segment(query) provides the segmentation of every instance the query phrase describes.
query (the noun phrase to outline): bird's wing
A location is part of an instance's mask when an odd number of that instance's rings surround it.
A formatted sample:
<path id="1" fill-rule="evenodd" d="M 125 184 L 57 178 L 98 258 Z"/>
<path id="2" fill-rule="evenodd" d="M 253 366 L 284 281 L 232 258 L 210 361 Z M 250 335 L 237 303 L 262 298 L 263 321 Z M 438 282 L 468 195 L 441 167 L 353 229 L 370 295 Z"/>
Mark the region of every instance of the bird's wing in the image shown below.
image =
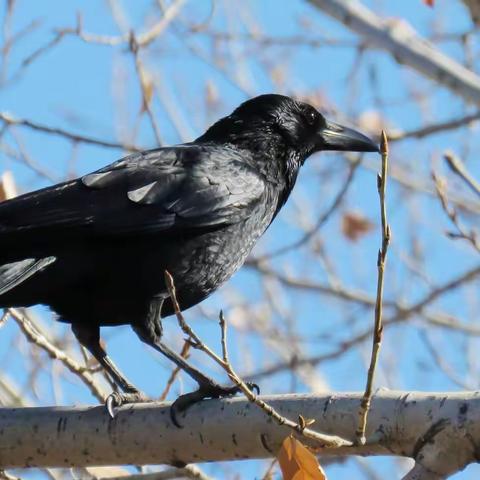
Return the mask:
<path id="1" fill-rule="evenodd" d="M 243 162 L 241 154 L 212 146 L 198 146 L 194 144 L 154 150 L 129 156 L 109 166 L 78 179 L 24 195 L 0 204 L 0 239 L 29 235 L 32 241 L 48 240 L 55 236 L 59 239 L 69 235 L 104 236 L 127 234 L 142 234 L 159 232 L 170 233 L 182 232 L 205 228 L 217 228 L 226 224 L 236 223 L 249 216 L 255 205 L 260 202 L 265 192 L 264 182 L 255 171 Z"/>
<path id="2" fill-rule="evenodd" d="M 11 290 L 51 264 L 56 260 L 52 255 L 48 257 L 39 259 L 30 258 L 8 264 L 0 265 L 0 296 Z"/>

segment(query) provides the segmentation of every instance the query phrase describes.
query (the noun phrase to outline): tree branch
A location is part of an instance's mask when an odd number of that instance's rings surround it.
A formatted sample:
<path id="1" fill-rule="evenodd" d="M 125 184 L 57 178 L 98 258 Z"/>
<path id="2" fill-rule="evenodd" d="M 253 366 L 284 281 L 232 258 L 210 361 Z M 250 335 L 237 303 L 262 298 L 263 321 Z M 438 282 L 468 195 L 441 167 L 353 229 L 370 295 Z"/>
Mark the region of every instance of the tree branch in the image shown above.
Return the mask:
<path id="1" fill-rule="evenodd" d="M 118 408 L 115 418 L 111 419 L 103 406 L 78 407 L 0 408 L 0 468 L 39 466 L 63 467 L 70 466 L 145 464 L 169 464 L 180 466 L 193 462 L 221 461 L 243 458 L 265 458 L 275 456 L 285 436 L 290 434 L 291 428 L 277 425 L 261 410 L 253 407 L 247 399 L 238 398 L 203 401 L 189 408 L 183 422 L 184 428 L 175 428 L 169 418 L 170 403 L 150 403 L 125 406 Z M 318 449 L 320 455 L 393 455 L 415 458 L 425 471 L 436 472 L 437 477 L 405 477 L 410 479 L 417 478 L 440 479 L 460 470 L 470 463 L 476 462 L 477 453 L 475 445 L 480 444 L 480 392 L 438 393 L 412 393 L 396 391 L 381 391 L 373 396 L 367 428 L 367 444 L 348 447 Z M 315 419 L 317 427 L 330 434 L 353 439 L 357 423 L 357 413 L 363 393 L 332 393 L 327 395 L 276 395 L 262 398 L 283 415 L 295 417 L 301 412 L 305 417 Z"/>
<path id="2" fill-rule="evenodd" d="M 121 149 L 134 152 L 142 150 L 138 147 L 131 145 L 97 139 L 81 135 L 59 128 L 51 127 L 30 121 L 30 120 L 13 117 L 8 112 L 0 112 L 0 120 L 10 126 L 14 126 L 15 125 L 27 127 L 31 129 L 63 137 L 70 141 L 83 143 L 110 148 Z"/>
<path id="3" fill-rule="evenodd" d="M 16 322 L 28 340 L 42 349 L 53 359 L 59 360 L 62 364 L 82 381 L 90 391 L 93 396 L 102 401 L 106 398 L 107 394 L 102 390 L 95 380 L 91 372 L 87 369 L 78 363 L 68 355 L 61 349 L 52 344 L 32 323 L 26 314 L 22 313 L 22 311 L 15 308 L 11 308 L 6 311 Z"/>
<path id="4" fill-rule="evenodd" d="M 380 201 L 381 225 L 381 247 L 378 253 L 377 264 L 378 272 L 374 322 L 373 340 L 370 364 L 368 369 L 367 380 L 364 394 L 359 411 L 359 424 L 356 433 L 357 441 L 363 444 L 366 442 L 365 433 L 369 409 L 370 409 L 374 377 L 379 355 L 382 340 L 383 328 L 383 317 L 382 319 L 383 305 L 384 277 L 387 252 L 391 237 L 390 227 L 387 221 L 386 196 L 386 189 L 388 174 L 388 143 L 385 131 L 382 131 L 381 138 L 381 145 L 382 163 L 381 172 L 377 177 L 377 187 Z"/>
<path id="5" fill-rule="evenodd" d="M 480 77 L 473 72 L 443 53 L 419 35 L 410 24 L 403 20 L 385 20 L 356 0 L 309 0 L 309 2 L 322 11 L 335 18 L 347 27 L 362 36 L 369 46 L 386 50 L 394 57 L 397 62 L 408 66 L 424 76 L 442 85 L 462 97 L 464 101 L 475 104 L 480 106 Z"/>

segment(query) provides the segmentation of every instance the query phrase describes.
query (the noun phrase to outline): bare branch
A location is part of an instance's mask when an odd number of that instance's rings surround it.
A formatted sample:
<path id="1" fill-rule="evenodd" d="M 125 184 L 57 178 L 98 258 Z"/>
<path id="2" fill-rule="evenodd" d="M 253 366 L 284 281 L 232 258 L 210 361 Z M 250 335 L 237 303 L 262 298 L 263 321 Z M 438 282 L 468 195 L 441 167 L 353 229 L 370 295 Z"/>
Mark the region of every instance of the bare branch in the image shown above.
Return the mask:
<path id="1" fill-rule="evenodd" d="M 469 173 L 461 159 L 452 152 L 448 151 L 444 153 L 444 157 L 448 165 L 454 173 L 456 173 L 470 188 L 476 195 L 480 196 L 480 185 L 474 177 Z"/>
<path id="2" fill-rule="evenodd" d="M 431 135 L 454 130 L 464 126 L 467 126 L 476 121 L 480 120 L 480 112 L 477 112 L 460 118 L 438 123 L 433 123 L 417 129 L 405 131 L 404 132 L 400 131 L 389 132 L 389 141 L 392 142 L 408 139 L 421 139 Z"/>
<path id="3" fill-rule="evenodd" d="M 228 358 L 228 354 L 226 344 L 226 325 L 222 312 L 220 315 L 220 323 L 222 334 L 222 357 L 218 356 L 211 348 L 207 346 L 186 322 L 181 311 L 177 300 L 173 278 L 168 271 L 165 271 L 165 278 L 167 287 L 174 309 L 179 324 L 181 328 L 191 341 L 193 347 L 204 352 L 213 360 L 225 370 L 231 380 L 237 385 L 247 398 L 251 402 L 255 404 L 277 423 L 282 426 L 286 426 L 306 439 L 314 440 L 323 447 L 330 448 L 335 448 L 341 446 L 351 445 L 351 442 L 335 435 L 333 436 L 317 432 L 286 417 L 279 414 L 273 407 L 262 400 L 253 392 L 251 387 L 244 382 L 235 372 Z"/>
<path id="4" fill-rule="evenodd" d="M 72 141 L 77 142 L 95 145 L 103 147 L 119 149 L 130 151 L 141 151 L 141 148 L 131 145 L 114 142 L 110 142 L 81 135 L 70 132 L 63 129 L 46 126 L 26 119 L 22 119 L 11 116 L 8 112 L 0 112 L 0 120 L 11 126 L 15 125 L 27 127 L 31 129 L 54 135 L 60 136 Z"/>
<path id="5" fill-rule="evenodd" d="M 315 6 L 324 12 L 340 21 L 347 27 L 364 37 L 367 46 L 383 49 L 392 54 L 397 62 L 407 65 L 426 77 L 442 85 L 462 97 L 465 101 L 480 106 L 480 77 L 437 49 L 427 41 L 419 36 L 412 26 L 404 20 L 385 20 L 356 0 L 308 0 Z"/>
<path id="6" fill-rule="evenodd" d="M 440 201 L 443 210 L 457 230 L 458 233 L 447 233 L 450 238 L 458 238 L 466 240 L 470 243 L 477 252 L 480 252 L 480 243 L 474 230 L 468 231 L 460 220 L 456 210 L 450 205 L 447 196 L 445 189 L 445 181 L 438 177 L 436 173 L 432 171 L 432 178 L 434 182 L 438 197 Z"/>
<path id="7" fill-rule="evenodd" d="M 360 164 L 360 157 L 357 157 L 357 162 L 351 163 L 348 175 L 344 183 L 328 208 L 318 219 L 313 227 L 303 234 L 303 236 L 298 240 L 275 251 L 259 257 L 255 257 L 253 261 L 258 262 L 278 256 L 300 247 L 307 243 L 322 227 L 335 212 L 337 211 L 346 195 L 353 180 L 357 168 Z"/>
<path id="8" fill-rule="evenodd" d="M 63 351 L 51 343 L 32 323 L 28 316 L 15 308 L 10 308 L 8 311 L 10 315 L 16 322 L 29 341 L 35 344 L 47 353 L 53 359 L 58 360 L 84 383 L 89 389 L 93 396 L 102 401 L 106 398 L 106 393 L 102 391 L 93 378 L 92 374 L 84 367 L 79 364 Z"/>
<path id="9" fill-rule="evenodd" d="M 165 11 L 162 19 L 158 22 L 147 32 L 138 36 L 138 44 L 140 47 L 144 47 L 148 46 L 151 42 L 158 38 L 164 32 L 168 26 L 175 18 L 178 14 L 183 6 L 186 0 L 177 0 L 169 5 Z"/>
<path id="10" fill-rule="evenodd" d="M 168 480 L 181 479 L 204 480 L 213 480 L 212 477 L 208 476 L 195 465 L 186 465 L 185 467 L 179 468 L 170 468 L 155 472 L 134 474 L 126 476 L 125 475 L 112 477 L 112 476 L 99 478 L 96 480 Z"/>
<path id="11" fill-rule="evenodd" d="M 181 371 L 180 367 L 175 367 L 167 381 L 166 385 L 162 393 L 159 398 L 159 401 L 162 401 L 166 399 L 171 388 L 175 380 Z M 186 359 L 188 358 L 190 349 L 192 344 L 187 340 L 185 340 L 182 348 L 180 354 L 180 356 Z"/>
<path id="12" fill-rule="evenodd" d="M 153 94 L 153 84 L 146 69 L 141 60 L 139 53 L 139 46 L 138 41 L 132 31 L 130 39 L 130 49 L 134 57 L 135 67 L 142 95 L 142 104 L 141 113 L 146 112 L 150 122 L 158 146 L 163 145 L 159 126 L 151 108 L 151 101 Z"/>
<path id="13" fill-rule="evenodd" d="M 12 475 L 5 471 L 1 469 L 0 470 L 0 480 L 21 480 L 20 478 Z"/>
<path id="14" fill-rule="evenodd" d="M 111 419 L 103 406 L 0 409 L 0 441 L 9 446 L 8 452 L 0 450 L 0 468 L 9 468 L 31 466 L 71 466 L 143 464 L 183 464 L 244 458 L 265 458 L 274 456 L 290 429 L 271 421 L 262 409 L 252 409 L 249 400 L 238 398 L 202 401 L 189 408 L 181 429 L 173 427 L 169 415 L 170 404 L 150 403 L 124 406 L 117 409 L 115 418 Z M 319 455 L 395 455 L 416 458 L 426 470 L 433 470 L 444 476 L 460 470 L 470 463 L 476 462 L 475 446 L 480 440 L 479 392 L 439 393 L 420 393 L 389 391 L 380 391 L 373 396 L 367 429 L 368 444 L 334 448 L 326 448 L 319 450 Z M 332 435 L 353 438 L 357 411 L 362 397 L 362 393 L 331 393 L 326 395 L 285 395 L 262 397 L 262 401 L 269 404 L 283 416 L 293 416 L 301 412 L 307 418 L 314 419 L 318 427 Z M 316 442 L 305 439 L 306 444 L 314 446 Z M 145 436 L 145 425 L 150 433 Z"/>
<path id="15" fill-rule="evenodd" d="M 377 264 L 378 273 L 377 288 L 375 307 L 375 317 L 371 358 L 367 377 L 367 381 L 359 412 L 359 424 L 356 433 L 357 440 L 362 444 L 366 443 L 365 433 L 372 394 L 375 371 L 379 356 L 383 330 L 382 316 L 383 304 L 384 276 L 386 262 L 386 258 L 391 237 L 390 227 L 387 222 L 386 201 L 386 190 L 388 171 L 388 143 L 386 135 L 382 130 L 381 141 L 382 167 L 381 173 L 377 178 L 377 185 L 380 201 L 381 223 L 381 247 L 378 253 Z"/>

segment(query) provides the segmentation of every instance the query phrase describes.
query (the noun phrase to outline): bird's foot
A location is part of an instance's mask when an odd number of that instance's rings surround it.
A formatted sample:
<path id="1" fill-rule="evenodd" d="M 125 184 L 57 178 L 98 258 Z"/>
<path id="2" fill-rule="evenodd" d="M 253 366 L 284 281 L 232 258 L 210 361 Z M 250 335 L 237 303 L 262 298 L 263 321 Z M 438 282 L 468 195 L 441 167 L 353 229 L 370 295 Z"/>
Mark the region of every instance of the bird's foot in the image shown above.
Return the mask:
<path id="1" fill-rule="evenodd" d="M 115 409 L 125 404 L 130 403 L 140 403 L 152 401 L 141 392 L 136 390 L 131 391 L 123 393 L 116 392 L 112 392 L 106 399 L 105 404 L 107 411 L 112 419 L 115 417 Z"/>
<path id="2" fill-rule="evenodd" d="M 200 384 L 198 390 L 179 396 L 170 407 L 170 416 L 173 423 L 179 428 L 183 428 L 177 418 L 179 413 L 185 413 L 187 409 L 196 403 L 208 398 L 222 398 L 229 397 L 241 392 L 240 387 L 236 385 L 224 386 L 213 382 L 209 382 L 204 384 Z M 260 392 L 258 385 L 253 383 L 247 382 L 246 385 L 258 395 Z"/>

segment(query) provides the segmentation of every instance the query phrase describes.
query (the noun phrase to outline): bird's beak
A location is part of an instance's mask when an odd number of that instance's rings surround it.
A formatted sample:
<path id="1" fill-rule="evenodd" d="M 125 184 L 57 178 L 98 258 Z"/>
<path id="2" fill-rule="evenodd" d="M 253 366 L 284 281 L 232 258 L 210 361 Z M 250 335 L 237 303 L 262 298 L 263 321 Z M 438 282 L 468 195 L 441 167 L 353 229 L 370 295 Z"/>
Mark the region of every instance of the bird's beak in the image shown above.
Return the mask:
<path id="1" fill-rule="evenodd" d="M 354 152 L 379 152 L 378 146 L 370 139 L 366 136 L 355 130 L 327 120 L 326 126 L 321 129 L 317 135 L 317 150 L 351 151 Z"/>

